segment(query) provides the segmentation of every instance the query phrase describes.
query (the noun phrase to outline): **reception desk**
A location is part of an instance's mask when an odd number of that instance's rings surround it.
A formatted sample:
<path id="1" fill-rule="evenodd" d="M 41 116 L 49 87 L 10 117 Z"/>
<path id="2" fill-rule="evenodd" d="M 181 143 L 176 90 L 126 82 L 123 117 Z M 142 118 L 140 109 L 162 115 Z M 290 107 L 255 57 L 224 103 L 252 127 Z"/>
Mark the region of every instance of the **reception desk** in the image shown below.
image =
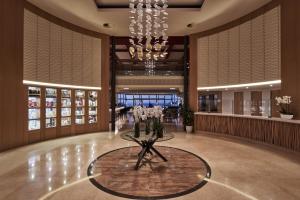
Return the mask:
<path id="1" fill-rule="evenodd" d="M 300 120 L 286 120 L 278 118 L 271 118 L 255 116 L 238 115 L 215 113 L 210 113 L 196 112 L 195 115 L 195 131 L 203 131 L 222 134 L 227 135 L 244 138 L 256 141 L 270 144 L 278 146 L 295 151 L 300 151 Z"/>

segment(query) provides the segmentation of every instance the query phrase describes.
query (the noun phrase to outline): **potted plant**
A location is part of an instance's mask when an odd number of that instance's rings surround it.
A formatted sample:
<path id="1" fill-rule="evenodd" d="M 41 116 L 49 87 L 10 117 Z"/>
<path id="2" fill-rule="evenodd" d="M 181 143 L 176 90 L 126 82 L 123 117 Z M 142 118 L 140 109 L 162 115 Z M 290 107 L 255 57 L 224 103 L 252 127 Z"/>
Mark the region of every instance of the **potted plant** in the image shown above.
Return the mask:
<path id="1" fill-rule="evenodd" d="M 275 98 L 276 102 L 276 105 L 280 107 L 280 115 L 282 119 L 293 119 L 294 115 L 290 112 L 290 104 L 292 103 L 291 98 L 291 96 L 284 96 L 282 97 L 277 97 Z"/>
<path id="2" fill-rule="evenodd" d="M 194 115 L 193 111 L 188 108 L 189 109 L 184 110 L 183 115 L 183 123 L 185 127 L 187 133 L 191 133 L 193 131 Z"/>

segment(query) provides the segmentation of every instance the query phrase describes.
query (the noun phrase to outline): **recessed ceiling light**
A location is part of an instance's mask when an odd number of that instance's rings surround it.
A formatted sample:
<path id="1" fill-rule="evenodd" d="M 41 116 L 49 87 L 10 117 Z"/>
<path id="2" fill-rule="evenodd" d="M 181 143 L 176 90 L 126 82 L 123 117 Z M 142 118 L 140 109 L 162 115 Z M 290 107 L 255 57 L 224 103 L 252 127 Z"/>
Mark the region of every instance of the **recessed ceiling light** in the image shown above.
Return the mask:
<path id="1" fill-rule="evenodd" d="M 194 25 L 195 24 L 191 23 L 187 25 L 188 28 L 192 28 Z"/>
<path id="2" fill-rule="evenodd" d="M 176 90 L 176 88 L 170 88 L 170 90 Z"/>
<path id="3" fill-rule="evenodd" d="M 111 28 L 111 25 L 108 23 L 104 23 L 103 26 L 105 28 Z"/>
<path id="4" fill-rule="evenodd" d="M 88 86 L 72 85 L 58 84 L 54 83 L 40 82 L 35 81 L 23 80 L 23 84 L 27 85 L 44 86 L 50 87 L 65 88 L 79 89 L 96 90 L 101 90 L 101 87 L 92 87 Z"/>
<path id="5" fill-rule="evenodd" d="M 129 90 L 129 88 L 124 88 L 124 90 Z"/>
<path id="6" fill-rule="evenodd" d="M 243 84 L 231 85 L 216 86 L 204 87 L 199 87 L 196 89 L 201 90 L 214 90 L 227 89 L 225 88 L 232 89 L 245 88 L 254 87 L 265 86 L 265 87 L 270 85 L 274 86 L 275 85 L 279 85 L 281 84 L 281 80 L 275 80 L 273 81 L 259 82 Z"/>

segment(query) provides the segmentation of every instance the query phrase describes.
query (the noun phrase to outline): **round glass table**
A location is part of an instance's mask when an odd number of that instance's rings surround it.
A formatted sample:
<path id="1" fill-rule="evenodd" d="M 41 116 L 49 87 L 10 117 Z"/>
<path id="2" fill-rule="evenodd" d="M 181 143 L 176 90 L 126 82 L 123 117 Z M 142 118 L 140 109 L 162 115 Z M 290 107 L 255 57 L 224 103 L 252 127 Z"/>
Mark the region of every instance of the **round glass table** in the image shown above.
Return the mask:
<path id="1" fill-rule="evenodd" d="M 120 137 L 125 140 L 129 141 L 133 141 L 132 137 L 134 137 L 134 131 L 132 130 L 130 131 L 124 132 L 120 134 Z M 140 131 L 140 137 L 134 139 L 137 139 L 139 141 L 148 140 L 152 138 L 153 140 L 152 132 L 151 132 L 147 135 L 145 131 L 141 130 L 143 131 Z M 156 142 L 160 142 L 170 140 L 174 138 L 174 134 L 166 132 L 164 132 L 162 138 L 158 138 Z"/>
<path id="2" fill-rule="evenodd" d="M 135 168 L 137 170 L 139 169 L 143 160 L 148 160 L 150 159 L 146 159 L 146 155 L 151 155 L 151 156 L 155 154 L 159 157 L 164 161 L 167 162 L 167 160 L 154 146 L 155 143 L 158 142 L 166 141 L 174 138 L 174 134 L 170 133 L 164 132 L 163 137 L 160 138 L 156 136 L 153 136 L 152 132 L 148 134 L 147 135 L 145 131 L 140 131 L 140 136 L 138 137 L 134 137 L 134 131 L 127 131 L 129 132 L 124 132 L 120 134 L 120 137 L 125 140 L 136 142 L 142 148 L 140 152 L 138 154 L 138 159 Z"/>

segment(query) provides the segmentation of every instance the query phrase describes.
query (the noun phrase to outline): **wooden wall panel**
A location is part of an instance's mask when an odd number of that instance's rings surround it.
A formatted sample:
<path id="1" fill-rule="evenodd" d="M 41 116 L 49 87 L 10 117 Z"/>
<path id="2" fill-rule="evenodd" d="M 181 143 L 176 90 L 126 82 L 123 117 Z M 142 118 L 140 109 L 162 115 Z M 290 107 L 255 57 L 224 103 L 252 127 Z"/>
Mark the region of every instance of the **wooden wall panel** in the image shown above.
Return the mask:
<path id="1" fill-rule="evenodd" d="M 280 18 L 280 6 L 274 7 L 273 2 L 270 7 L 266 7 L 265 10 L 258 12 L 259 14 L 248 16 L 243 23 L 236 23 L 235 26 L 219 32 L 208 35 L 200 35 L 198 39 L 200 41 L 209 40 L 209 48 L 206 53 L 204 48 L 200 50 L 200 42 L 198 42 L 198 47 L 199 51 L 197 56 L 199 59 L 208 55 L 209 64 L 206 66 L 209 76 L 208 85 L 199 81 L 197 86 L 200 87 L 207 86 L 227 85 L 238 84 L 276 80 L 280 80 L 280 70 L 281 66 L 280 59 L 281 54 L 280 47 L 280 26 L 279 22 Z M 200 70 L 206 72 L 202 65 L 198 63 L 199 70 L 198 75 L 201 76 Z M 229 73 L 229 77 L 227 77 L 228 71 Z"/>
<path id="2" fill-rule="evenodd" d="M 262 114 L 260 109 L 262 106 L 262 92 L 260 91 L 251 91 L 251 115 L 256 116 L 262 116 Z"/>
<path id="3" fill-rule="evenodd" d="M 280 8 L 278 7 L 273 9 L 265 14 L 264 27 L 265 25 L 265 71 L 266 77 L 264 77 L 268 80 L 275 80 L 280 79 L 280 69 L 281 65 L 280 60 L 280 24 L 279 26 L 280 20 Z"/>
<path id="4" fill-rule="evenodd" d="M 209 59 L 208 71 L 209 73 L 208 81 L 209 85 L 218 85 L 218 36 L 216 33 L 215 35 L 209 36 L 209 53 L 208 51 Z"/>
<path id="5" fill-rule="evenodd" d="M 26 46 L 24 53 L 25 56 L 24 75 L 29 80 L 34 81 L 56 83 L 71 85 L 91 86 L 95 86 L 99 87 L 101 85 L 101 39 L 97 37 L 94 37 L 89 34 L 84 34 L 71 30 L 67 27 L 63 27 L 56 23 L 49 20 L 46 14 L 36 8 L 29 7 L 31 11 L 25 9 L 26 15 L 24 22 L 26 32 L 24 45 Z M 100 56 L 92 56 L 95 54 L 100 55 Z M 96 74 L 92 74 L 95 69 Z M 37 19 L 35 24 L 35 18 Z"/>
<path id="6" fill-rule="evenodd" d="M 219 34 L 218 55 L 218 75 L 219 85 L 221 85 L 228 84 L 229 82 L 229 33 L 230 32 L 226 31 Z"/>
<path id="7" fill-rule="evenodd" d="M 49 76 L 50 68 L 50 23 L 46 19 L 39 17 L 38 18 L 38 40 L 37 59 L 37 81 L 44 82 L 48 82 L 50 81 Z"/>
<path id="8" fill-rule="evenodd" d="M 236 27 L 229 30 L 229 79 L 228 81 L 233 84 L 238 84 L 239 82 L 239 62 L 240 64 L 239 57 L 240 59 L 239 52 L 239 40 L 240 42 L 239 35 L 239 27 Z"/>
<path id="9" fill-rule="evenodd" d="M 101 86 L 101 40 L 96 38 L 94 38 L 93 41 L 93 72 L 92 70 L 93 76 L 93 85 L 97 87 Z M 99 58 L 100 56 L 100 60 Z"/>
<path id="10" fill-rule="evenodd" d="M 36 80 L 37 76 L 36 71 L 37 73 L 37 16 L 30 12 L 26 10 L 25 9 L 24 16 L 24 79 L 27 80 Z"/>
<path id="11" fill-rule="evenodd" d="M 189 77 L 188 84 L 188 89 L 189 97 L 188 99 L 190 108 L 194 111 L 198 111 L 198 98 L 197 85 L 199 82 L 197 75 L 199 74 L 198 71 L 198 61 L 200 61 L 198 55 L 198 48 L 199 38 L 196 37 L 192 35 L 189 37 L 189 41 L 190 59 Z"/>
<path id="12" fill-rule="evenodd" d="M 92 41 L 93 43 L 93 39 L 89 36 L 85 36 L 84 34 L 83 39 L 83 76 L 83 85 L 92 85 L 93 82 L 91 77 L 93 77 L 93 69 L 92 62 L 93 56 L 91 53 L 93 50 L 92 45 L 93 47 Z M 101 65 L 100 66 L 101 68 Z"/>
<path id="13" fill-rule="evenodd" d="M 209 59 L 208 52 L 209 46 L 208 37 L 203 37 L 198 40 L 198 51 L 197 56 L 198 60 L 197 65 L 198 63 L 198 69 L 197 74 L 198 72 L 198 77 L 197 79 L 198 85 L 204 86 L 208 86 L 208 70 L 209 62 L 208 57 Z"/>
<path id="14" fill-rule="evenodd" d="M 55 24 L 51 23 L 50 26 L 50 82 L 53 83 L 61 83 L 62 71 L 61 72 L 62 66 L 62 31 L 61 27 Z"/>
<path id="15" fill-rule="evenodd" d="M 252 20 L 252 26 L 251 24 L 252 30 L 252 39 L 251 37 L 252 44 L 251 51 L 252 59 L 251 57 L 252 63 L 252 74 L 251 78 L 252 82 L 261 82 L 265 80 L 265 66 L 264 61 L 265 55 L 265 51 L 264 40 L 265 42 L 264 33 L 264 17 L 265 16 L 261 15 Z"/>
<path id="16" fill-rule="evenodd" d="M 100 102 L 99 100 L 100 108 L 100 118 L 99 122 L 100 130 L 103 131 L 108 131 L 109 129 L 110 114 L 109 111 L 110 87 L 110 59 L 110 38 L 108 35 L 107 37 L 103 37 L 101 40 L 101 59 L 101 87 L 102 89 L 100 93 Z"/>
<path id="17" fill-rule="evenodd" d="M 25 100 L 24 93 L 24 88 L 22 84 L 23 76 L 23 66 L 24 28 L 23 30 L 24 18 L 23 1 L 15 0 L 1 0 L 0 7 L 0 21 L 1 33 L 0 42 L 1 46 L 0 51 L 0 91 L 1 95 L 0 106 L 0 151 L 23 145 L 25 143 L 25 139 L 23 131 L 25 112 L 24 104 Z"/>
<path id="18" fill-rule="evenodd" d="M 239 82 L 242 83 L 250 83 L 251 81 L 251 22 L 249 21 L 241 25 L 240 26 L 240 69 L 239 74 L 240 72 L 240 78 Z"/>
<path id="19" fill-rule="evenodd" d="M 23 78 L 30 79 L 38 82 L 38 78 L 44 82 L 49 80 L 50 54 L 50 22 L 46 20 L 54 21 L 71 32 L 76 31 L 94 37 L 105 38 L 105 50 L 101 52 L 104 59 L 100 61 L 105 67 L 102 75 L 106 81 L 103 85 L 104 89 L 100 96 L 105 100 L 100 102 L 101 108 L 101 117 L 99 120 L 98 127 L 92 131 L 99 131 L 101 126 L 103 131 L 108 129 L 108 116 L 104 115 L 108 113 L 108 100 L 105 98 L 109 96 L 109 70 L 109 37 L 106 35 L 87 30 L 63 21 L 40 10 L 26 1 L 20 0 L 1 0 L 0 13 L 0 26 L 5 27 L 1 32 L 0 42 L 1 46 L 0 51 L 0 110 L 0 117 L 0 151 L 4 151 L 16 147 L 43 140 L 44 133 L 41 134 L 42 130 L 28 135 L 27 128 L 27 87 L 23 85 Z M 23 8 L 26 6 L 34 10 L 34 15 Z M 70 49 L 72 53 L 72 33 L 71 37 L 66 34 L 66 38 L 71 38 Z M 42 70 L 36 70 L 40 65 Z M 27 16 L 24 19 L 24 10 Z M 44 126 L 44 120 L 41 125 Z M 57 132 L 56 136 L 59 136 Z"/>
<path id="20" fill-rule="evenodd" d="M 271 98 L 270 96 L 271 104 L 271 116 L 274 117 L 280 117 L 279 108 L 276 104 L 276 102 L 275 98 L 279 96 L 281 96 L 281 91 L 279 90 L 272 90 L 271 93 Z"/>
<path id="21" fill-rule="evenodd" d="M 72 83 L 72 62 L 73 46 L 72 31 L 68 30 L 70 29 L 63 28 L 62 31 L 62 70 L 61 68 L 62 74 L 62 82 L 63 84 L 67 84 Z"/>
<path id="22" fill-rule="evenodd" d="M 274 145 L 295 151 L 300 151 L 300 124 L 296 124 L 287 122 L 282 122 L 273 120 L 263 119 L 259 119 L 243 117 L 226 116 L 204 115 L 195 115 L 195 125 L 196 131 L 205 131 L 209 133 L 216 133 L 243 138 Z"/>
<path id="23" fill-rule="evenodd" d="M 82 34 L 74 32 L 73 33 L 73 41 L 72 60 L 72 81 L 73 85 L 82 85 L 83 80 L 82 77 L 83 73 L 82 66 L 83 62 L 82 61 L 83 52 L 82 51 L 83 41 Z"/>
<path id="24" fill-rule="evenodd" d="M 244 99 L 243 92 L 234 92 L 234 114 L 243 115 L 244 113 Z"/>

